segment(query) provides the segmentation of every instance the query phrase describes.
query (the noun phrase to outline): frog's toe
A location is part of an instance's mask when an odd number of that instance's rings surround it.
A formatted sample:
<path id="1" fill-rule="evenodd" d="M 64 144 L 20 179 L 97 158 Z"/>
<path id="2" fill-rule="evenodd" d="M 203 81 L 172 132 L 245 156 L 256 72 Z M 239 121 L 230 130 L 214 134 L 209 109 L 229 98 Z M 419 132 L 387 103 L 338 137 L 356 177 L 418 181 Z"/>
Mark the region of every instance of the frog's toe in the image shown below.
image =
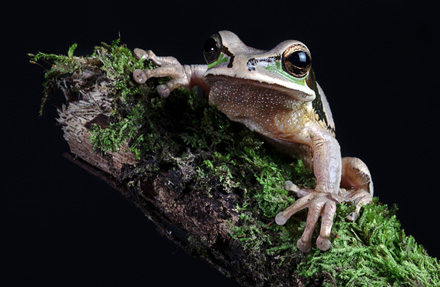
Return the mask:
<path id="1" fill-rule="evenodd" d="M 316 243 L 318 249 L 320 249 L 322 251 L 327 251 L 331 246 L 331 240 L 330 242 L 329 238 L 325 238 L 320 235 L 321 236 L 318 236 Z"/>
<path id="2" fill-rule="evenodd" d="M 316 225 L 320 217 L 325 206 L 327 201 L 326 197 L 322 194 L 316 193 L 313 199 L 307 204 L 308 208 L 308 213 L 306 222 L 306 226 L 302 235 L 300 239 L 298 240 L 297 245 L 298 249 L 304 252 L 310 252 L 313 233 Z"/>
<path id="3" fill-rule="evenodd" d="M 188 84 L 185 81 L 185 79 L 179 78 L 174 78 L 165 84 L 164 84 L 157 86 L 157 91 L 160 96 L 164 97 L 168 97 L 171 92 L 172 91 L 180 87 L 184 87 Z"/>
<path id="4" fill-rule="evenodd" d="M 284 186 L 285 190 L 290 191 L 297 192 L 299 191 L 299 187 L 292 182 L 293 181 L 287 180 L 289 181 L 285 181 Z"/>
<path id="5" fill-rule="evenodd" d="M 149 50 L 144 50 L 139 48 L 135 48 L 133 51 L 133 54 L 136 59 L 141 60 L 150 60 L 156 65 L 161 66 L 162 64 L 162 62 L 171 62 L 165 58 L 174 58 L 172 57 L 159 57 L 155 55 L 153 51 Z M 176 61 L 172 61 L 173 63 Z"/>
<path id="6" fill-rule="evenodd" d="M 281 212 L 277 214 L 275 218 L 275 222 L 279 225 L 284 225 L 290 217 L 299 211 L 309 206 L 309 202 L 313 199 L 314 195 L 315 194 L 311 193 L 297 200 L 296 201 L 296 202 Z"/>
<path id="7" fill-rule="evenodd" d="M 297 247 L 301 252 L 308 253 L 310 252 L 312 248 L 312 244 L 311 241 L 305 243 L 301 237 L 297 242 Z"/>
<path id="8" fill-rule="evenodd" d="M 278 214 L 275 219 L 276 223 L 279 225 L 284 225 L 291 216 L 297 212 L 305 208 L 308 208 L 308 212 L 305 230 L 297 243 L 297 248 L 303 252 L 310 252 L 312 245 L 312 236 L 319 218 L 322 217 L 320 234 L 316 242 L 319 249 L 325 251 L 329 249 L 331 245 L 330 239 L 329 239 L 333 223 L 333 219 L 336 211 L 336 202 L 333 198 L 327 194 L 313 191 L 314 192 L 309 192 L 303 197 L 298 199 L 294 204 Z"/>
<path id="9" fill-rule="evenodd" d="M 142 49 L 138 48 L 136 48 L 133 50 L 133 54 L 135 58 L 139 60 L 140 59 L 144 60 L 147 59 L 148 59 L 148 55 L 146 51 Z"/>
<path id="10" fill-rule="evenodd" d="M 329 199 L 325 204 L 325 205 L 321 214 L 322 218 L 321 223 L 321 227 L 320 234 L 317 239 L 316 242 L 318 249 L 322 250 L 323 251 L 327 251 L 331 246 L 331 242 L 329 238 L 331 234 L 331 231 L 333 223 L 333 219 L 336 212 L 336 202 L 331 199 Z"/>
<path id="11" fill-rule="evenodd" d="M 284 225 L 287 221 L 289 218 L 282 214 L 284 213 L 281 212 L 277 214 L 275 218 L 275 221 L 277 225 Z"/>
<path id="12" fill-rule="evenodd" d="M 144 71 L 139 69 L 135 69 L 133 72 L 133 78 L 136 83 L 141 84 L 145 83 L 147 80 L 148 79 L 147 76 Z"/>
<path id="13" fill-rule="evenodd" d="M 284 186 L 284 188 L 285 190 L 295 192 L 298 197 L 303 197 L 310 193 L 312 190 L 301 189 L 295 184 L 291 181 L 285 181 Z"/>
<path id="14" fill-rule="evenodd" d="M 156 89 L 159 95 L 164 98 L 168 97 L 170 93 L 170 90 L 167 85 L 158 85 Z"/>
<path id="15" fill-rule="evenodd" d="M 352 222 L 356 220 L 358 216 L 358 213 L 354 212 L 351 212 L 348 216 L 347 214 L 346 220 L 351 221 L 352 221 Z"/>
<path id="16" fill-rule="evenodd" d="M 353 202 L 357 205 L 356 206 L 355 210 L 349 214 L 346 218 L 349 221 L 355 221 L 359 215 L 361 207 L 371 202 L 373 197 L 372 194 L 364 190 L 361 189 L 359 190 L 346 191 L 346 193 L 343 200 L 346 202 Z"/>

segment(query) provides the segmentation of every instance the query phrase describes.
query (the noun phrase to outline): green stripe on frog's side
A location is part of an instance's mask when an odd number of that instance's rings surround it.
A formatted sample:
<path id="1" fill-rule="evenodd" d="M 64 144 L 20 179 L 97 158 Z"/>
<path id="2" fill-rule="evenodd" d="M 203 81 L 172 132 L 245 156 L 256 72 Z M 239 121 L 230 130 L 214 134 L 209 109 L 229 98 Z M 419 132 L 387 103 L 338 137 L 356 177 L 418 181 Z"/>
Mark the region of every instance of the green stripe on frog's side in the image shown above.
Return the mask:
<path id="1" fill-rule="evenodd" d="M 283 70 L 280 61 L 269 61 L 271 62 L 267 62 L 267 67 L 266 65 L 265 69 L 271 72 L 276 73 L 280 75 L 286 79 L 296 84 L 307 87 L 306 80 L 306 76 L 301 78 L 296 78 L 292 76 Z"/>
<path id="2" fill-rule="evenodd" d="M 218 59 L 214 62 L 213 62 L 210 64 L 208 64 L 208 69 L 212 68 L 219 64 L 228 62 L 229 58 L 229 57 L 222 52 L 221 52 Z"/>

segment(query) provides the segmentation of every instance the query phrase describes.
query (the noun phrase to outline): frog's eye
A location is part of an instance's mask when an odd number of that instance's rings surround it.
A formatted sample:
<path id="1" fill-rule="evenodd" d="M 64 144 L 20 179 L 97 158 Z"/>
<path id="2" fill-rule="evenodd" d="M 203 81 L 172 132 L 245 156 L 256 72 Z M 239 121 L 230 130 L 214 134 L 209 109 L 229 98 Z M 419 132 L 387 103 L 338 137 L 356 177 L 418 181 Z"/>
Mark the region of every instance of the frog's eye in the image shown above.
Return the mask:
<path id="1" fill-rule="evenodd" d="M 312 61 L 310 53 L 306 47 L 300 44 L 295 45 L 291 46 L 284 51 L 282 59 L 283 69 L 288 73 L 295 77 L 300 78 L 306 76 L 310 70 Z"/>
<path id="2" fill-rule="evenodd" d="M 222 50 L 222 43 L 220 35 L 216 33 L 205 41 L 204 48 L 204 52 L 203 52 L 205 60 L 206 60 L 207 64 L 210 64 L 214 62 L 219 58 L 221 50 Z"/>

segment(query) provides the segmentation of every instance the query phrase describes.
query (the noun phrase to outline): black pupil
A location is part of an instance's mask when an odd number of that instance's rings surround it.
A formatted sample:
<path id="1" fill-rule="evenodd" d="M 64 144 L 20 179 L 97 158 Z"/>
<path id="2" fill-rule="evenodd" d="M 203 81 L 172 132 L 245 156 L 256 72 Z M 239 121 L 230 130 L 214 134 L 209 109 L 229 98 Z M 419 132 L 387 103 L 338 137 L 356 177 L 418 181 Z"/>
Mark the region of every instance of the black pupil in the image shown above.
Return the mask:
<path id="1" fill-rule="evenodd" d="M 215 39 L 213 38 L 208 38 L 205 42 L 204 46 L 204 50 L 207 54 L 208 53 L 215 51 L 217 48 L 217 44 Z"/>
<path id="2" fill-rule="evenodd" d="M 299 68 L 306 68 L 310 63 L 310 59 L 306 52 L 300 51 L 296 51 L 290 55 L 288 60 L 295 66 Z"/>

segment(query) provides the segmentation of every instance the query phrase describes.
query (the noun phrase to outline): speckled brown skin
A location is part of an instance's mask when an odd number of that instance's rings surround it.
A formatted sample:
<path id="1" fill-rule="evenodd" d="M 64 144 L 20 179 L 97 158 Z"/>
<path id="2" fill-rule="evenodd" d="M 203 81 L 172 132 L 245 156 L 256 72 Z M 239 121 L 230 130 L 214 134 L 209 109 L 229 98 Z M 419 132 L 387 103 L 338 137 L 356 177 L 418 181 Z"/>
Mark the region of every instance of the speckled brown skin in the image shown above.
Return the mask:
<path id="1" fill-rule="evenodd" d="M 307 47 L 297 41 L 284 41 L 269 51 L 262 51 L 244 45 L 236 35 L 225 30 L 219 33 L 230 59 L 229 65 L 218 65 L 210 68 L 206 65 L 181 65 L 174 57 L 158 57 L 151 51 L 135 49 L 135 57 L 149 59 L 160 67 L 152 70 L 134 70 L 133 75 L 136 82 L 141 83 L 152 77 L 172 77 L 171 81 L 157 87 L 158 93 L 166 98 L 173 89 L 180 87 L 190 88 L 199 85 L 209 96 L 209 103 L 216 106 L 232 120 L 236 121 L 261 134 L 271 142 L 289 154 L 300 155 L 313 169 L 317 184 L 314 190 L 300 189 L 290 182 L 286 184 L 287 189 L 294 191 L 300 197 L 294 204 L 278 214 L 275 219 L 277 224 L 282 225 L 294 214 L 304 208 L 308 208 L 307 224 L 302 236 L 298 241 L 297 246 L 302 252 L 309 252 L 312 247 L 312 235 L 319 217 L 322 217 L 320 234 L 316 242 L 319 249 L 324 251 L 330 249 L 331 243 L 329 239 L 337 204 L 341 202 L 356 202 L 356 209 L 347 219 L 355 220 L 362 205 L 372 201 L 373 187 L 370 173 L 366 165 L 358 158 L 342 158 L 338 141 L 335 139 L 332 115 L 323 91 L 318 84 L 314 83 L 321 98 L 323 107 L 321 111 L 325 114 L 326 120 L 320 119 L 312 102 L 315 98 L 315 93 L 307 87 L 298 87 L 274 73 L 264 69 L 266 62 L 260 68 L 257 63 L 281 58 L 282 53 L 294 45 L 300 46 L 308 53 Z"/>

